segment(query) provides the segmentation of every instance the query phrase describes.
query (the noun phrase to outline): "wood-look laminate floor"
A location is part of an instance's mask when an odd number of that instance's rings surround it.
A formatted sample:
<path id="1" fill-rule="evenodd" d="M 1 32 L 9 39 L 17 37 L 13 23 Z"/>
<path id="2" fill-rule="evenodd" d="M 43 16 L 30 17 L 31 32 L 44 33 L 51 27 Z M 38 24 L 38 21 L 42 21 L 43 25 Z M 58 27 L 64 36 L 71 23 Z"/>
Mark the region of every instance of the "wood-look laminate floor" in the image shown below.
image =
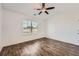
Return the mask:
<path id="1" fill-rule="evenodd" d="M 47 38 L 39 38 L 41 39 L 37 39 L 26 42 L 21 43 L 9 46 L 7 46 L 3 47 L 2 51 L 0 53 L 1 56 L 79 56 L 79 46 L 78 46 L 71 44 L 59 41 Z"/>

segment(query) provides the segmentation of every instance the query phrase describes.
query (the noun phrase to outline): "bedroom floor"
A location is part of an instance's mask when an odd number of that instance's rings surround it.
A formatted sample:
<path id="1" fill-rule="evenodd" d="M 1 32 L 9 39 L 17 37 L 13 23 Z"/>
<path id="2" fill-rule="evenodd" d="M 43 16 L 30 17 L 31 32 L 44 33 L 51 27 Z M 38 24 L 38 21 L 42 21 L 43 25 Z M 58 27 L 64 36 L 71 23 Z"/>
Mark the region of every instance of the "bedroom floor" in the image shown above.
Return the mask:
<path id="1" fill-rule="evenodd" d="M 7 46 L 3 47 L 3 48 L 0 54 L 2 56 L 79 56 L 79 46 L 78 46 L 71 44 L 59 41 L 53 39 L 45 38 L 46 37 L 38 39 L 37 39 L 30 41 L 17 44 L 11 45 L 12 46 Z"/>

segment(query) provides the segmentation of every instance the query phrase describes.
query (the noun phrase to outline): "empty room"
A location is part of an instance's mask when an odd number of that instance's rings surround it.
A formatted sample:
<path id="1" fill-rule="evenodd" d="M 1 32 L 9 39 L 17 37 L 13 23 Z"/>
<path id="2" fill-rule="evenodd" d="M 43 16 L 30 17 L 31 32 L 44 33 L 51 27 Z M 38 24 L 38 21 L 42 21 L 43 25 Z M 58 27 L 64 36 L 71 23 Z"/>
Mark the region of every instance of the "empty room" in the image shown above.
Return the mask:
<path id="1" fill-rule="evenodd" d="M 79 56 L 79 3 L 0 3 L 0 56 Z"/>

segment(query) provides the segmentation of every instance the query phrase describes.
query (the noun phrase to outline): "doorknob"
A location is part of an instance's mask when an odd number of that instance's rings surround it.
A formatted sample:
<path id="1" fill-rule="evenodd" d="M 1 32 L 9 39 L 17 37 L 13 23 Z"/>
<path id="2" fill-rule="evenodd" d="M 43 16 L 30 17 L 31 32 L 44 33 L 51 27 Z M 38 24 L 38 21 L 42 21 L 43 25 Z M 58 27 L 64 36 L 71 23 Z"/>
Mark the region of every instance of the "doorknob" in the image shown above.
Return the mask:
<path id="1" fill-rule="evenodd" d="M 78 32 L 77 34 L 79 34 Z"/>

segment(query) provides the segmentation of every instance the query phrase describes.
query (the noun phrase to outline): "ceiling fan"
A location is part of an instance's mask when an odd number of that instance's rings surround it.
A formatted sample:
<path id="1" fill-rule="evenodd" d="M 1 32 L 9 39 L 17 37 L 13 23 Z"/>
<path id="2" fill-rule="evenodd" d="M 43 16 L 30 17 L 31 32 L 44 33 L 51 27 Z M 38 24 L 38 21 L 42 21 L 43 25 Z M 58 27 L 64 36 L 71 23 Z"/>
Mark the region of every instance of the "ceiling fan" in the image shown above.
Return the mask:
<path id="1" fill-rule="evenodd" d="M 49 14 L 47 10 L 50 10 L 56 8 L 54 7 L 50 7 L 46 8 L 45 5 L 45 3 L 42 3 L 42 8 L 41 9 L 37 9 L 35 10 L 40 10 L 40 12 L 38 14 L 39 16 L 42 12 L 46 12 L 44 13 Z"/>

